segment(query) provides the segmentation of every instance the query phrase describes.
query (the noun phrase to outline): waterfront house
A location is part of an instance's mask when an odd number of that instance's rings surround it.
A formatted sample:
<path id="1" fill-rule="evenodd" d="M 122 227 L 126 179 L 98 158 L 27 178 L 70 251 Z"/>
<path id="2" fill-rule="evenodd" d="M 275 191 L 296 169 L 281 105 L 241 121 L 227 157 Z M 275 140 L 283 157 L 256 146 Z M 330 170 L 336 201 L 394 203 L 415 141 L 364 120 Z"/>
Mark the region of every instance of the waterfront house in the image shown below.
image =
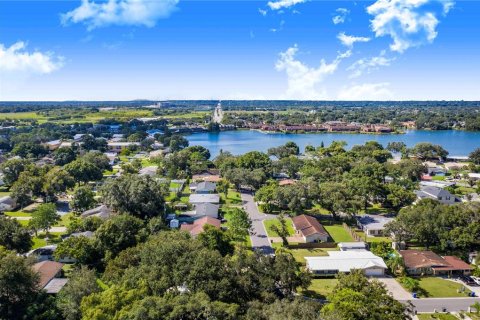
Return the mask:
<path id="1" fill-rule="evenodd" d="M 327 242 L 329 238 L 329 234 L 328 233 L 323 226 L 319 223 L 317 219 L 311 216 L 305 215 L 303 214 L 292 218 L 293 225 L 295 230 L 295 236 L 302 237 L 305 243 L 318 242 Z"/>

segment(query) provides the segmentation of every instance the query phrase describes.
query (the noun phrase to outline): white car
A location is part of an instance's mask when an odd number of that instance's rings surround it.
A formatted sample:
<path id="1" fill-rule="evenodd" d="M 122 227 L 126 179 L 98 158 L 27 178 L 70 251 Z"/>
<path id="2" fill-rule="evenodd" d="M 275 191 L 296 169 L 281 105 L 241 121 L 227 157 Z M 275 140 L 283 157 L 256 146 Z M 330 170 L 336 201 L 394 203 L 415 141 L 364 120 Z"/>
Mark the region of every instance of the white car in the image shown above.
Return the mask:
<path id="1" fill-rule="evenodd" d="M 479 285 L 480 285 L 480 277 L 472 276 L 471 277 L 476 284 Z"/>

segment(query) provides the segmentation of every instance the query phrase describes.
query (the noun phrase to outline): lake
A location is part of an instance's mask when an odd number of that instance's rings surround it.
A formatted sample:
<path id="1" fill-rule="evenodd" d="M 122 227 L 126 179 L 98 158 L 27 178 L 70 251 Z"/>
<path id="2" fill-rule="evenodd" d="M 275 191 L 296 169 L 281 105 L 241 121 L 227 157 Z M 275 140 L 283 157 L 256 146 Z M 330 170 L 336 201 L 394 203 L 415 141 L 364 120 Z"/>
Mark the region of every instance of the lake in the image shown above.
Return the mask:
<path id="1" fill-rule="evenodd" d="M 200 145 L 210 150 L 212 159 L 220 153 L 220 150 L 228 151 L 236 155 L 245 153 L 254 150 L 266 152 L 269 148 L 282 145 L 289 141 L 295 142 L 303 153 L 305 146 L 310 145 L 317 147 L 323 141 L 325 146 L 336 140 L 342 140 L 348 143 L 347 149 L 358 144 L 363 144 L 368 141 L 377 141 L 386 147 L 388 142 L 399 141 L 403 141 L 409 148 L 420 142 L 429 142 L 442 145 L 449 152 L 451 156 L 466 156 L 472 151 L 480 146 L 480 132 L 473 132 L 452 130 L 438 131 L 410 130 L 403 134 L 387 134 L 383 135 L 352 133 L 328 133 L 304 134 L 265 133 L 253 130 L 237 130 L 217 133 L 197 133 L 186 136 L 191 145 Z"/>

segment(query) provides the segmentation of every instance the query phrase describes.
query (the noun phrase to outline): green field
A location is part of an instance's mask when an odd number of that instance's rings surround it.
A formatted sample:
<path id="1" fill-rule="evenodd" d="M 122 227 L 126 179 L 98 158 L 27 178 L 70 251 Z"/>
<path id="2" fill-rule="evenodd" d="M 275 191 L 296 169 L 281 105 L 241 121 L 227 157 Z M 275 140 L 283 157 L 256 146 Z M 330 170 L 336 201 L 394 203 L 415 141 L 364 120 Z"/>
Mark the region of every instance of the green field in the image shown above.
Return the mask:
<path id="1" fill-rule="evenodd" d="M 277 218 L 263 221 L 266 230 L 269 237 L 279 237 L 279 235 L 270 228 L 274 225 L 275 225 L 280 228 L 280 223 Z M 289 236 L 293 236 L 295 232 L 293 227 L 293 223 L 291 219 L 292 218 L 285 218 L 288 232 L 289 232 Z"/>
<path id="2" fill-rule="evenodd" d="M 350 242 L 354 241 L 351 235 L 345 230 L 341 224 L 337 225 L 324 225 L 324 226 L 326 230 L 330 235 L 334 242 Z"/>
<path id="3" fill-rule="evenodd" d="M 337 285 L 338 281 L 338 280 L 334 278 L 332 279 L 312 279 L 312 281 L 310 285 L 307 290 L 302 290 L 301 289 L 300 294 L 306 295 L 305 296 L 317 299 L 324 299 L 332 292 L 336 285 Z"/>
<path id="4" fill-rule="evenodd" d="M 40 115 L 35 112 L 14 112 L 10 113 L 0 113 L 0 120 L 10 119 L 13 120 L 37 120 L 46 119 L 44 116 Z"/>

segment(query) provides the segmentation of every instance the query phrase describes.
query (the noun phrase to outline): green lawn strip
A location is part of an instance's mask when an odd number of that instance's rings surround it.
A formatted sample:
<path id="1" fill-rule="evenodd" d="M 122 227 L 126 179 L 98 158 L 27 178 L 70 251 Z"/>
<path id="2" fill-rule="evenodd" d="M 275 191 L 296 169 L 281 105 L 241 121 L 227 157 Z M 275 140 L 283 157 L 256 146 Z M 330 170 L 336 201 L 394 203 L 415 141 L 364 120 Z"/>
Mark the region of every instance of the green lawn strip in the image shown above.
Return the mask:
<path id="1" fill-rule="evenodd" d="M 458 292 L 463 286 L 462 284 L 440 278 L 436 277 L 425 277 L 421 278 L 418 278 L 420 287 L 425 293 L 426 297 L 433 298 L 463 297 L 466 297 L 470 291 L 466 288 L 464 292 Z M 419 293 L 421 297 L 424 293 Z"/>
<path id="2" fill-rule="evenodd" d="M 334 278 L 329 278 L 325 279 L 313 279 L 310 285 L 306 290 L 300 289 L 299 292 L 301 294 L 308 297 L 318 299 L 324 299 L 331 293 L 338 282 L 338 280 Z"/>
<path id="3" fill-rule="evenodd" d="M 337 224 L 339 225 L 324 225 L 324 226 L 326 230 L 330 235 L 334 242 L 350 242 L 354 241 L 352 237 L 344 228 L 341 224 Z"/>
<path id="4" fill-rule="evenodd" d="M 279 235 L 270 228 L 274 225 L 275 225 L 280 228 L 280 222 L 276 219 L 271 219 L 263 221 L 265 228 L 269 237 L 279 237 Z M 293 236 L 295 232 L 294 233 L 293 223 L 291 219 L 289 218 L 285 218 L 288 232 L 289 232 L 289 236 Z"/>
<path id="5" fill-rule="evenodd" d="M 10 194 L 10 192 L 6 191 L 1 191 L 0 194 L 0 198 L 3 197 L 11 195 Z"/>
<path id="6" fill-rule="evenodd" d="M 0 113 L 0 120 L 12 119 L 19 120 L 30 120 L 28 119 L 35 120 L 46 119 L 45 116 L 40 115 L 35 112 L 14 112 L 10 113 Z"/>
<path id="7" fill-rule="evenodd" d="M 46 238 L 45 240 L 46 234 L 43 232 L 38 234 L 38 236 L 36 236 L 32 237 L 33 243 L 34 243 L 32 249 L 34 249 L 42 247 L 47 245 L 47 243 Z M 49 235 L 49 240 L 48 244 L 53 244 L 61 242 L 61 238 L 60 236 L 64 233 L 54 232 L 50 232 Z"/>
<path id="8" fill-rule="evenodd" d="M 434 176 L 433 175 L 432 180 L 440 181 L 444 181 L 445 180 L 445 176 Z"/>
<path id="9" fill-rule="evenodd" d="M 364 232 L 359 230 L 355 230 L 355 233 L 360 236 L 363 240 L 370 243 L 375 242 L 392 242 L 392 239 L 388 237 L 365 237 L 365 233 Z"/>
<path id="10" fill-rule="evenodd" d="M 306 263 L 305 257 L 328 256 L 327 250 L 320 248 L 310 248 L 308 249 L 286 249 L 287 251 L 291 253 L 297 262 L 303 265 L 307 264 Z"/>
<path id="11" fill-rule="evenodd" d="M 435 313 L 431 313 L 425 314 L 427 313 L 416 314 L 418 315 L 419 320 L 428 320 L 432 319 L 445 320 L 457 320 L 460 319 L 451 314 Z"/>
<path id="12" fill-rule="evenodd" d="M 4 213 L 6 216 L 15 217 L 31 217 L 31 214 L 25 212 L 19 211 L 8 211 Z"/>
<path id="13" fill-rule="evenodd" d="M 473 313 L 475 312 L 469 313 L 466 314 L 473 320 L 480 320 L 480 311 L 477 313 Z"/>

